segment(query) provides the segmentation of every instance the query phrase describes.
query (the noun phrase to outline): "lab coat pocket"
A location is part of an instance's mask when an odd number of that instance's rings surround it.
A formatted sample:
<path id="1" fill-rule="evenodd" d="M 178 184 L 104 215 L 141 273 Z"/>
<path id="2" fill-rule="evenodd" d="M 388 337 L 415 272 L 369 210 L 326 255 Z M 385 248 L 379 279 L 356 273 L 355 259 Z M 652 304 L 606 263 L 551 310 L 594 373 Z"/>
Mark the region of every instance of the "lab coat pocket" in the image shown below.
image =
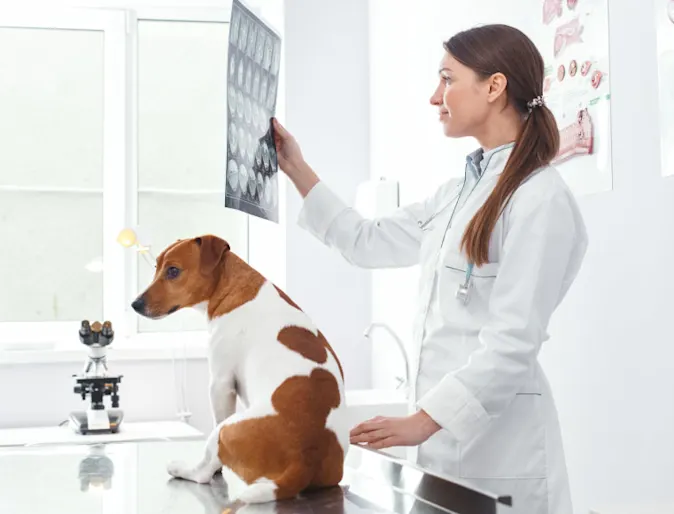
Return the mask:
<path id="1" fill-rule="evenodd" d="M 521 393 L 516 395 L 513 401 L 501 415 L 491 421 L 487 429 L 472 440 L 462 445 L 460 452 L 460 477 L 465 478 L 492 478 L 497 479 L 542 478 L 546 476 L 545 430 L 541 410 L 541 395 L 536 393 Z"/>
<path id="2" fill-rule="evenodd" d="M 499 266 L 497 262 L 489 263 L 474 268 L 470 278 L 466 301 L 456 294 L 465 283 L 466 279 L 467 262 L 464 257 L 454 254 L 448 254 L 443 260 L 443 268 L 440 272 L 440 301 L 448 323 L 456 323 L 478 330 L 487 320 L 489 300 L 494 282 L 498 274 Z"/>

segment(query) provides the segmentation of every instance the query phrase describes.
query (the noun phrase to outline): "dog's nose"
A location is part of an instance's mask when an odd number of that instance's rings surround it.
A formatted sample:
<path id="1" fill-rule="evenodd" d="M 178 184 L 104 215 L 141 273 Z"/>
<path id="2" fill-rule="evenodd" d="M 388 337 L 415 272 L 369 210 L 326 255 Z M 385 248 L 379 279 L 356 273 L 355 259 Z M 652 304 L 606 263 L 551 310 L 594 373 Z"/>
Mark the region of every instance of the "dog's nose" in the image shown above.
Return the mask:
<path id="1" fill-rule="evenodd" d="M 137 299 L 133 301 L 131 305 L 134 310 L 138 313 L 142 313 L 144 311 L 145 307 L 145 301 L 142 297 L 138 297 Z"/>

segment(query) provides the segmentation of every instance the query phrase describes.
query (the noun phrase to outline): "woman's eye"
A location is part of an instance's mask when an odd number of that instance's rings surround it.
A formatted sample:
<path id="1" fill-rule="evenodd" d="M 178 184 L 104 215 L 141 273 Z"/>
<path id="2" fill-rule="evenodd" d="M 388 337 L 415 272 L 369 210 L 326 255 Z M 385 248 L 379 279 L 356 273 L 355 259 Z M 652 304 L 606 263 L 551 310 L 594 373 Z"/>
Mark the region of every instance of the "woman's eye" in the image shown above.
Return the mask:
<path id="1" fill-rule="evenodd" d="M 446 88 L 447 87 L 451 84 L 451 79 L 448 77 L 443 77 L 442 79 L 445 84 Z"/>
<path id="2" fill-rule="evenodd" d="M 166 272 L 167 278 L 172 279 L 174 279 L 178 277 L 180 273 L 180 269 L 176 267 L 169 267 Z"/>

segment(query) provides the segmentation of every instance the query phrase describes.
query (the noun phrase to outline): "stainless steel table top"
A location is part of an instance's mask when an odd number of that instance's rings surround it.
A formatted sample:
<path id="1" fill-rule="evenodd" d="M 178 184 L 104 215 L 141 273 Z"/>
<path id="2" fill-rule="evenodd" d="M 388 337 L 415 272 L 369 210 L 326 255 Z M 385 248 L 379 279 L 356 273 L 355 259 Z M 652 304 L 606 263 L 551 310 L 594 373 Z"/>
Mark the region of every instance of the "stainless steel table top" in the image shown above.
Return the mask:
<path id="1" fill-rule="evenodd" d="M 218 474 L 209 486 L 170 478 L 166 471 L 166 464 L 172 460 L 196 461 L 201 458 L 204 444 L 200 441 L 183 442 L 158 442 L 124 443 L 94 446 L 85 445 L 11 448 L 0 450 L 0 514 L 25 514 L 39 512 L 54 514 L 86 513 L 91 514 L 232 514 L 236 513 L 321 514 L 439 514 L 443 513 L 484 514 L 508 512 L 509 498 L 498 498 L 486 492 L 476 490 L 466 483 L 431 475 L 407 463 L 376 452 L 352 446 L 348 456 L 344 479 L 340 487 L 315 492 L 294 500 L 251 506 L 244 506 L 228 500 L 226 486 Z"/>

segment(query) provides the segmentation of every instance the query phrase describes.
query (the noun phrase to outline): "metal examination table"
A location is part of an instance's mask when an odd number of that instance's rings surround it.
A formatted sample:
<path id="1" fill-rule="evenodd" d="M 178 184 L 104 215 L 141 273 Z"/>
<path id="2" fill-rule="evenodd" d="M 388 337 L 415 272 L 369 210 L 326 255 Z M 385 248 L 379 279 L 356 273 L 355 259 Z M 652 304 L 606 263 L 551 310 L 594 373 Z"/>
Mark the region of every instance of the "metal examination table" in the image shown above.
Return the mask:
<path id="1" fill-rule="evenodd" d="M 500 514 L 509 512 L 510 497 L 498 497 L 471 487 L 469 483 L 427 473 L 409 463 L 372 450 L 351 445 L 341 486 L 312 493 L 294 500 L 258 505 L 244 506 L 228 501 L 226 486 L 218 474 L 209 486 L 170 478 L 165 470 L 167 462 L 173 460 L 196 461 L 202 457 L 203 441 L 177 442 L 173 441 L 86 445 L 8 448 L 0 450 L 0 514 L 25 514 L 39 512 L 54 514 L 86 513 L 91 514 L 244 514 L 438 514 L 443 513 L 466 514 Z"/>

